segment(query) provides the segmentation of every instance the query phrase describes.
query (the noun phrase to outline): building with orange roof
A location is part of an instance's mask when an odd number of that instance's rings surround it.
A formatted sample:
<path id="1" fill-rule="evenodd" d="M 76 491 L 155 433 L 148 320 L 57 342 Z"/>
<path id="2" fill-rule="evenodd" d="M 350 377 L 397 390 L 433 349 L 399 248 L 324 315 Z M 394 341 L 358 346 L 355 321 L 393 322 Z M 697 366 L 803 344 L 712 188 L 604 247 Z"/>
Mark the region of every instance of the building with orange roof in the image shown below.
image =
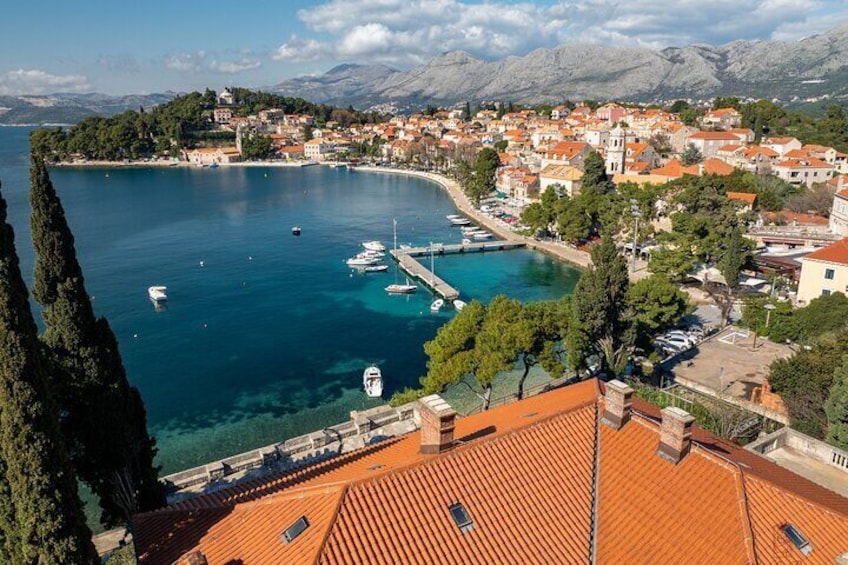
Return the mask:
<path id="1" fill-rule="evenodd" d="M 794 149 L 802 149 L 802 144 L 798 139 L 791 137 L 771 137 L 761 141 L 762 146 L 773 150 L 782 156 Z"/>
<path id="2" fill-rule="evenodd" d="M 719 131 L 703 131 L 689 135 L 688 143 L 695 146 L 700 152 L 704 158 L 709 158 L 715 156 L 721 147 L 730 144 L 738 144 L 740 140 L 738 135 L 729 132 Z"/>
<path id="3" fill-rule="evenodd" d="M 601 389 L 597 381 L 590 380 L 462 418 L 436 394 L 418 401 L 421 429 L 281 475 L 237 485 L 135 517 L 134 540 L 141 565 L 185 563 L 231 564 L 444 563 L 670 563 L 741 564 L 790 562 L 832 564 L 848 551 L 848 499 L 780 467 L 760 455 L 724 441 L 693 425 L 693 418 L 677 407 L 660 410 L 633 397 L 633 390 L 616 380 Z"/>
<path id="4" fill-rule="evenodd" d="M 721 108 L 708 111 L 702 118 L 701 122 L 704 126 L 718 128 L 726 130 L 740 127 L 742 116 L 735 108 Z"/>
<path id="5" fill-rule="evenodd" d="M 544 167 L 551 164 L 569 165 L 582 167 L 582 163 L 592 150 L 591 146 L 585 142 L 571 141 L 564 141 L 558 143 L 553 147 L 544 151 L 541 166 Z"/>
<path id="6" fill-rule="evenodd" d="M 241 157 L 239 150 L 235 147 L 211 147 L 207 148 L 183 149 L 183 155 L 185 160 L 192 164 L 203 166 L 214 164 L 226 164 L 239 161 Z"/>
<path id="7" fill-rule="evenodd" d="M 570 165 L 547 165 L 541 172 L 539 176 L 540 186 L 540 193 L 544 193 L 547 188 L 554 185 L 560 185 L 568 196 L 574 196 L 580 192 L 582 178 L 584 174 L 582 170 Z"/>
<path id="8" fill-rule="evenodd" d="M 829 228 L 832 233 L 845 237 L 848 236 L 848 178 L 845 178 L 845 184 L 846 188 L 839 190 L 835 192 L 829 220 Z M 840 179 L 845 177 L 836 177 Z"/>
<path id="9" fill-rule="evenodd" d="M 808 157 L 801 159 L 783 159 L 772 164 L 772 170 L 775 175 L 789 183 L 798 186 L 804 185 L 809 187 L 816 183 L 822 183 L 827 181 L 831 177 L 834 170 L 833 166 L 816 158 Z"/>
<path id="10" fill-rule="evenodd" d="M 750 211 L 752 210 L 757 198 L 757 194 L 753 193 L 727 192 L 726 196 L 730 200 L 742 203 L 742 211 Z"/>
<path id="11" fill-rule="evenodd" d="M 668 181 L 682 178 L 685 173 L 685 168 L 681 162 L 676 159 L 672 159 L 662 166 L 652 170 L 650 174 L 657 177 L 663 177 Z"/>
<path id="12" fill-rule="evenodd" d="M 838 292 L 848 295 L 848 238 L 844 238 L 828 246 L 817 250 L 803 257 L 801 261 L 802 265 L 797 297 L 800 304 L 807 304 L 817 297 Z"/>

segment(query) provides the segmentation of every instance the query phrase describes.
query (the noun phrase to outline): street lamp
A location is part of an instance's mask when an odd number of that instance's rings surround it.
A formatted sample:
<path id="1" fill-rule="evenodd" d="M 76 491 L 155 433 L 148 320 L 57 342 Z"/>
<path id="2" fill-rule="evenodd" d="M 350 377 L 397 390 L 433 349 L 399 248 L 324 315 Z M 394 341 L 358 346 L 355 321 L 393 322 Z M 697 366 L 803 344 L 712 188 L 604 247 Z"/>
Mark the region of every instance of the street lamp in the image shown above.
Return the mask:
<path id="1" fill-rule="evenodd" d="M 776 309 L 776 305 L 769 303 L 768 303 L 764 305 L 764 310 L 765 308 L 767 312 L 767 316 L 765 326 L 767 328 L 769 327 L 770 317 L 771 312 Z"/>

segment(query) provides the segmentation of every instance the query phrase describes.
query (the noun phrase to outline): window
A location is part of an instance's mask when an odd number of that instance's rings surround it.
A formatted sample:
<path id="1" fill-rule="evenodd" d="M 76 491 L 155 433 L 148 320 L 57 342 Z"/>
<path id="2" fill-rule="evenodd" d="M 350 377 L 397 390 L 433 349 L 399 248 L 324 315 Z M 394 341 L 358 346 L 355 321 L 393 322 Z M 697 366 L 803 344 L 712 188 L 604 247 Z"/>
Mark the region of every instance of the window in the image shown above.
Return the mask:
<path id="1" fill-rule="evenodd" d="M 829 289 L 823 289 L 821 295 L 823 296 L 827 296 L 831 295 L 832 291 Z"/>
<path id="2" fill-rule="evenodd" d="M 824 278 L 827 280 L 833 280 L 834 278 L 835 273 L 834 269 L 826 269 L 825 271 Z"/>
<path id="3" fill-rule="evenodd" d="M 463 534 L 473 530 L 473 521 L 462 503 L 455 503 L 448 508 L 450 514 L 454 521 Z"/>
<path id="4" fill-rule="evenodd" d="M 309 523 L 306 517 L 302 516 L 293 524 L 281 534 L 282 541 L 287 544 L 291 542 L 308 528 Z"/>
<path id="5" fill-rule="evenodd" d="M 809 542 L 794 525 L 788 523 L 781 526 L 781 529 L 792 544 L 805 556 L 812 552 L 813 549 Z"/>

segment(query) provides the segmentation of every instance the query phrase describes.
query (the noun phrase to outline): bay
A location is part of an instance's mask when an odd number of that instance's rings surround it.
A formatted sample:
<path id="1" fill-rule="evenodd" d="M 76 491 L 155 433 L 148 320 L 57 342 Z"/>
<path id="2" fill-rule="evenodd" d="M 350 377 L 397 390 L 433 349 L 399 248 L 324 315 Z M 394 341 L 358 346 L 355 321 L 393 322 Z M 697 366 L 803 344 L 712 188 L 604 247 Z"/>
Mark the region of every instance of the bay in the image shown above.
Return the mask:
<path id="1" fill-rule="evenodd" d="M 362 275 L 349 270 L 343 260 L 359 251 L 361 241 L 379 239 L 391 246 L 393 217 L 398 220 L 398 242 L 423 246 L 431 241 L 458 243 L 462 235 L 444 219 L 456 209 L 440 186 L 417 178 L 327 168 L 237 167 L 213 169 L 175 168 L 51 169 L 51 176 L 64 204 L 96 312 L 107 317 L 116 333 L 131 382 L 142 390 L 151 429 L 158 439 L 158 460 L 166 474 L 347 420 L 350 410 L 378 405 L 361 392 L 361 372 L 370 363 L 379 363 L 386 380 L 386 399 L 395 390 L 416 384 L 426 367 L 422 345 L 455 314 L 449 307 L 434 315 L 428 310 L 432 297 L 423 287 L 413 296 L 388 296 L 382 288 L 403 278 L 391 267 L 388 273 Z M 524 300 L 557 298 L 572 291 L 579 271 L 532 250 L 515 251 L 435 258 L 435 270 L 461 292 L 463 300 L 488 300 L 501 293 Z M 31 282 L 33 260 L 28 225 L 27 128 L 0 128 L 0 174 L 25 278 Z M 157 312 L 145 294 L 150 285 L 168 285 L 167 309 Z M 290 233 L 296 224 L 304 230 L 299 238 Z"/>

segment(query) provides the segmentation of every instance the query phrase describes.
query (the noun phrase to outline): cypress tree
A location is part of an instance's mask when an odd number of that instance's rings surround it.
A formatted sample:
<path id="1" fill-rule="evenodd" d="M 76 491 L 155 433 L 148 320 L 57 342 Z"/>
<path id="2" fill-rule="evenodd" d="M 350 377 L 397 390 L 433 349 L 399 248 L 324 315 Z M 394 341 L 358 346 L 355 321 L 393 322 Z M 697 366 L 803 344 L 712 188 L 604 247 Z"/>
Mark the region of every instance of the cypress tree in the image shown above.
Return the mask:
<path id="1" fill-rule="evenodd" d="M 148 435 L 144 405 L 138 390 L 129 384 L 113 332 L 105 319 L 95 317 L 76 255 L 73 235 L 67 223 L 63 208 L 50 180 L 46 167 L 40 156 L 33 155 L 31 172 L 31 227 L 36 259 L 33 295 L 42 306 L 42 316 L 47 328 L 43 337 L 61 382 L 57 382 L 62 408 L 66 411 L 65 432 L 72 447 L 71 457 L 78 474 L 99 498 L 103 511 L 100 521 L 110 526 L 124 519 L 129 523 L 134 512 L 154 509 L 165 505 L 164 492 L 153 463 L 156 441 Z"/>
<path id="2" fill-rule="evenodd" d="M 57 419 L 55 406 L 50 396 L 44 361 L 41 356 L 36 327 L 29 306 L 27 290 L 21 275 L 15 247 L 13 230 L 6 222 L 6 203 L 0 194 L 0 452 L 5 480 L 2 505 L 4 534 L 5 557 L 11 564 L 92 564 L 99 563 L 83 513 L 75 478 L 69 467 Z"/>

